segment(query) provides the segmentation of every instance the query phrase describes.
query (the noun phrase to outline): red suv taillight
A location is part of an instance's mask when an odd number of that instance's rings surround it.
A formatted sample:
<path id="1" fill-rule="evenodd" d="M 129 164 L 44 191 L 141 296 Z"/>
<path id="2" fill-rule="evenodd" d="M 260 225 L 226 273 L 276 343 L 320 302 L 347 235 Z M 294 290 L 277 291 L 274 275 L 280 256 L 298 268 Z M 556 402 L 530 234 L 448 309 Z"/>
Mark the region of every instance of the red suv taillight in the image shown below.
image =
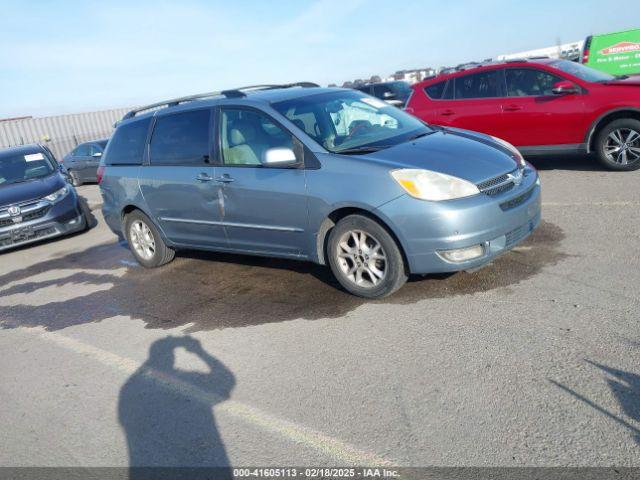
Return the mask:
<path id="1" fill-rule="evenodd" d="M 105 166 L 104 165 L 100 165 L 97 170 L 97 180 L 98 184 L 101 183 L 104 174 L 105 168 Z"/>

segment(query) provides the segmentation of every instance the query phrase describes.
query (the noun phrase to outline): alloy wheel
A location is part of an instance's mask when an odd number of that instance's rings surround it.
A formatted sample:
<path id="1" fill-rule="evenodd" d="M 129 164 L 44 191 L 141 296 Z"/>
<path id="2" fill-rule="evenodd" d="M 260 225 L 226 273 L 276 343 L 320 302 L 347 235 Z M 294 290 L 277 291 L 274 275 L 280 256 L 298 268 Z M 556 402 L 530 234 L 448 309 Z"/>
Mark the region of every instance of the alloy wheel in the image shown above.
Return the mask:
<path id="1" fill-rule="evenodd" d="M 640 158 L 640 132 L 630 128 L 620 128 L 610 132 L 606 139 L 604 146 L 604 153 L 609 161 L 622 165 L 627 165 L 637 162 Z"/>
<path id="2" fill-rule="evenodd" d="M 370 234 L 361 230 L 350 230 L 343 234 L 338 242 L 336 254 L 340 269 L 347 279 L 351 282 L 361 287 L 368 288 L 377 287 L 387 274 L 387 259 L 386 254 L 379 241 Z"/>
<path id="3" fill-rule="evenodd" d="M 145 260 L 150 260 L 155 255 L 156 249 L 155 240 L 153 234 L 148 226 L 142 220 L 136 220 L 131 224 L 130 231 L 130 237 L 134 250 L 139 256 Z"/>

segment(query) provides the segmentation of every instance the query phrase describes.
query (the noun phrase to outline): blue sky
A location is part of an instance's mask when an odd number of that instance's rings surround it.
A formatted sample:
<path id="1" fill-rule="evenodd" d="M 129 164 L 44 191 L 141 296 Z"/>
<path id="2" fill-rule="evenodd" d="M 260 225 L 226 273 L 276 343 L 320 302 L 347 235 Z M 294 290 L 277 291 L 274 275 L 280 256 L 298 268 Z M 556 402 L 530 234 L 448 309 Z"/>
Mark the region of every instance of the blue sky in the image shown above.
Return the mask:
<path id="1" fill-rule="evenodd" d="M 606 1 L 584 0 L 526 1 L 486 0 L 482 1 L 402 0 L 398 2 L 354 0 L 134 1 L 0 1 L 0 118 L 21 115 L 45 115 L 129 106 L 170 97 L 249 84 L 309 80 L 324 84 L 377 74 L 386 75 L 400 69 L 427 66 L 438 67 L 581 39 L 587 35 L 640 27 L 640 16 L 631 8 L 626 12 Z"/>

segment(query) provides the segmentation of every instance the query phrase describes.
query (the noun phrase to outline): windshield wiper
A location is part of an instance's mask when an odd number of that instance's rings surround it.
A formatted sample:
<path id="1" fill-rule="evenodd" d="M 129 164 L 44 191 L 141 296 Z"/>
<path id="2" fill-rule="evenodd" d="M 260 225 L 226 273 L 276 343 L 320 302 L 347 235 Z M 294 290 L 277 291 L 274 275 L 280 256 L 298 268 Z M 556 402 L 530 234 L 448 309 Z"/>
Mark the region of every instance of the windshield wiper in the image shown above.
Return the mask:
<path id="1" fill-rule="evenodd" d="M 348 149 L 338 151 L 335 153 L 342 154 L 364 154 L 369 153 L 376 152 L 382 149 L 390 147 L 392 145 L 384 145 L 382 146 L 368 146 L 356 147 Z"/>
<path id="2" fill-rule="evenodd" d="M 434 130 L 417 134 L 408 138 L 407 141 L 412 141 L 432 134 L 436 132 L 435 128 Z"/>
<path id="3" fill-rule="evenodd" d="M 620 75 L 615 75 L 615 79 L 620 80 L 624 80 L 629 78 L 629 76 L 624 74 Z"/>

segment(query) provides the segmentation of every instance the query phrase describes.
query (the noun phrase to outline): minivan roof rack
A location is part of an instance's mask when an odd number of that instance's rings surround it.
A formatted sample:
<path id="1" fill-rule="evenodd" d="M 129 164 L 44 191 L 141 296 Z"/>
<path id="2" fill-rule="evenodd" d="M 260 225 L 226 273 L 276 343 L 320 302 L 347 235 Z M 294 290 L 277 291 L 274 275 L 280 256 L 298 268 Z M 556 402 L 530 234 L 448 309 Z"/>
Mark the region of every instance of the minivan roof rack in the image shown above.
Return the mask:
<path id="1" fill-rule="evenodd" d="M 308 88 L 319 87 L 318 84 L 310 82 L 298 82 L 286 84 L 273 84 L 255 85 L 220 91 L 210 92 L 176 98 L 139 107 L 128 112 L 123 116 L 122 120 L 133 118 L 138 114 L 145 111 L 166 107 L 172 107 L 180 104 L 203 99 L 224 96 L 228 98 L 233 98 L 246 97 L 245 91 L 258 90 L 265 90 L 287 88 L 297 87 Z"/>

